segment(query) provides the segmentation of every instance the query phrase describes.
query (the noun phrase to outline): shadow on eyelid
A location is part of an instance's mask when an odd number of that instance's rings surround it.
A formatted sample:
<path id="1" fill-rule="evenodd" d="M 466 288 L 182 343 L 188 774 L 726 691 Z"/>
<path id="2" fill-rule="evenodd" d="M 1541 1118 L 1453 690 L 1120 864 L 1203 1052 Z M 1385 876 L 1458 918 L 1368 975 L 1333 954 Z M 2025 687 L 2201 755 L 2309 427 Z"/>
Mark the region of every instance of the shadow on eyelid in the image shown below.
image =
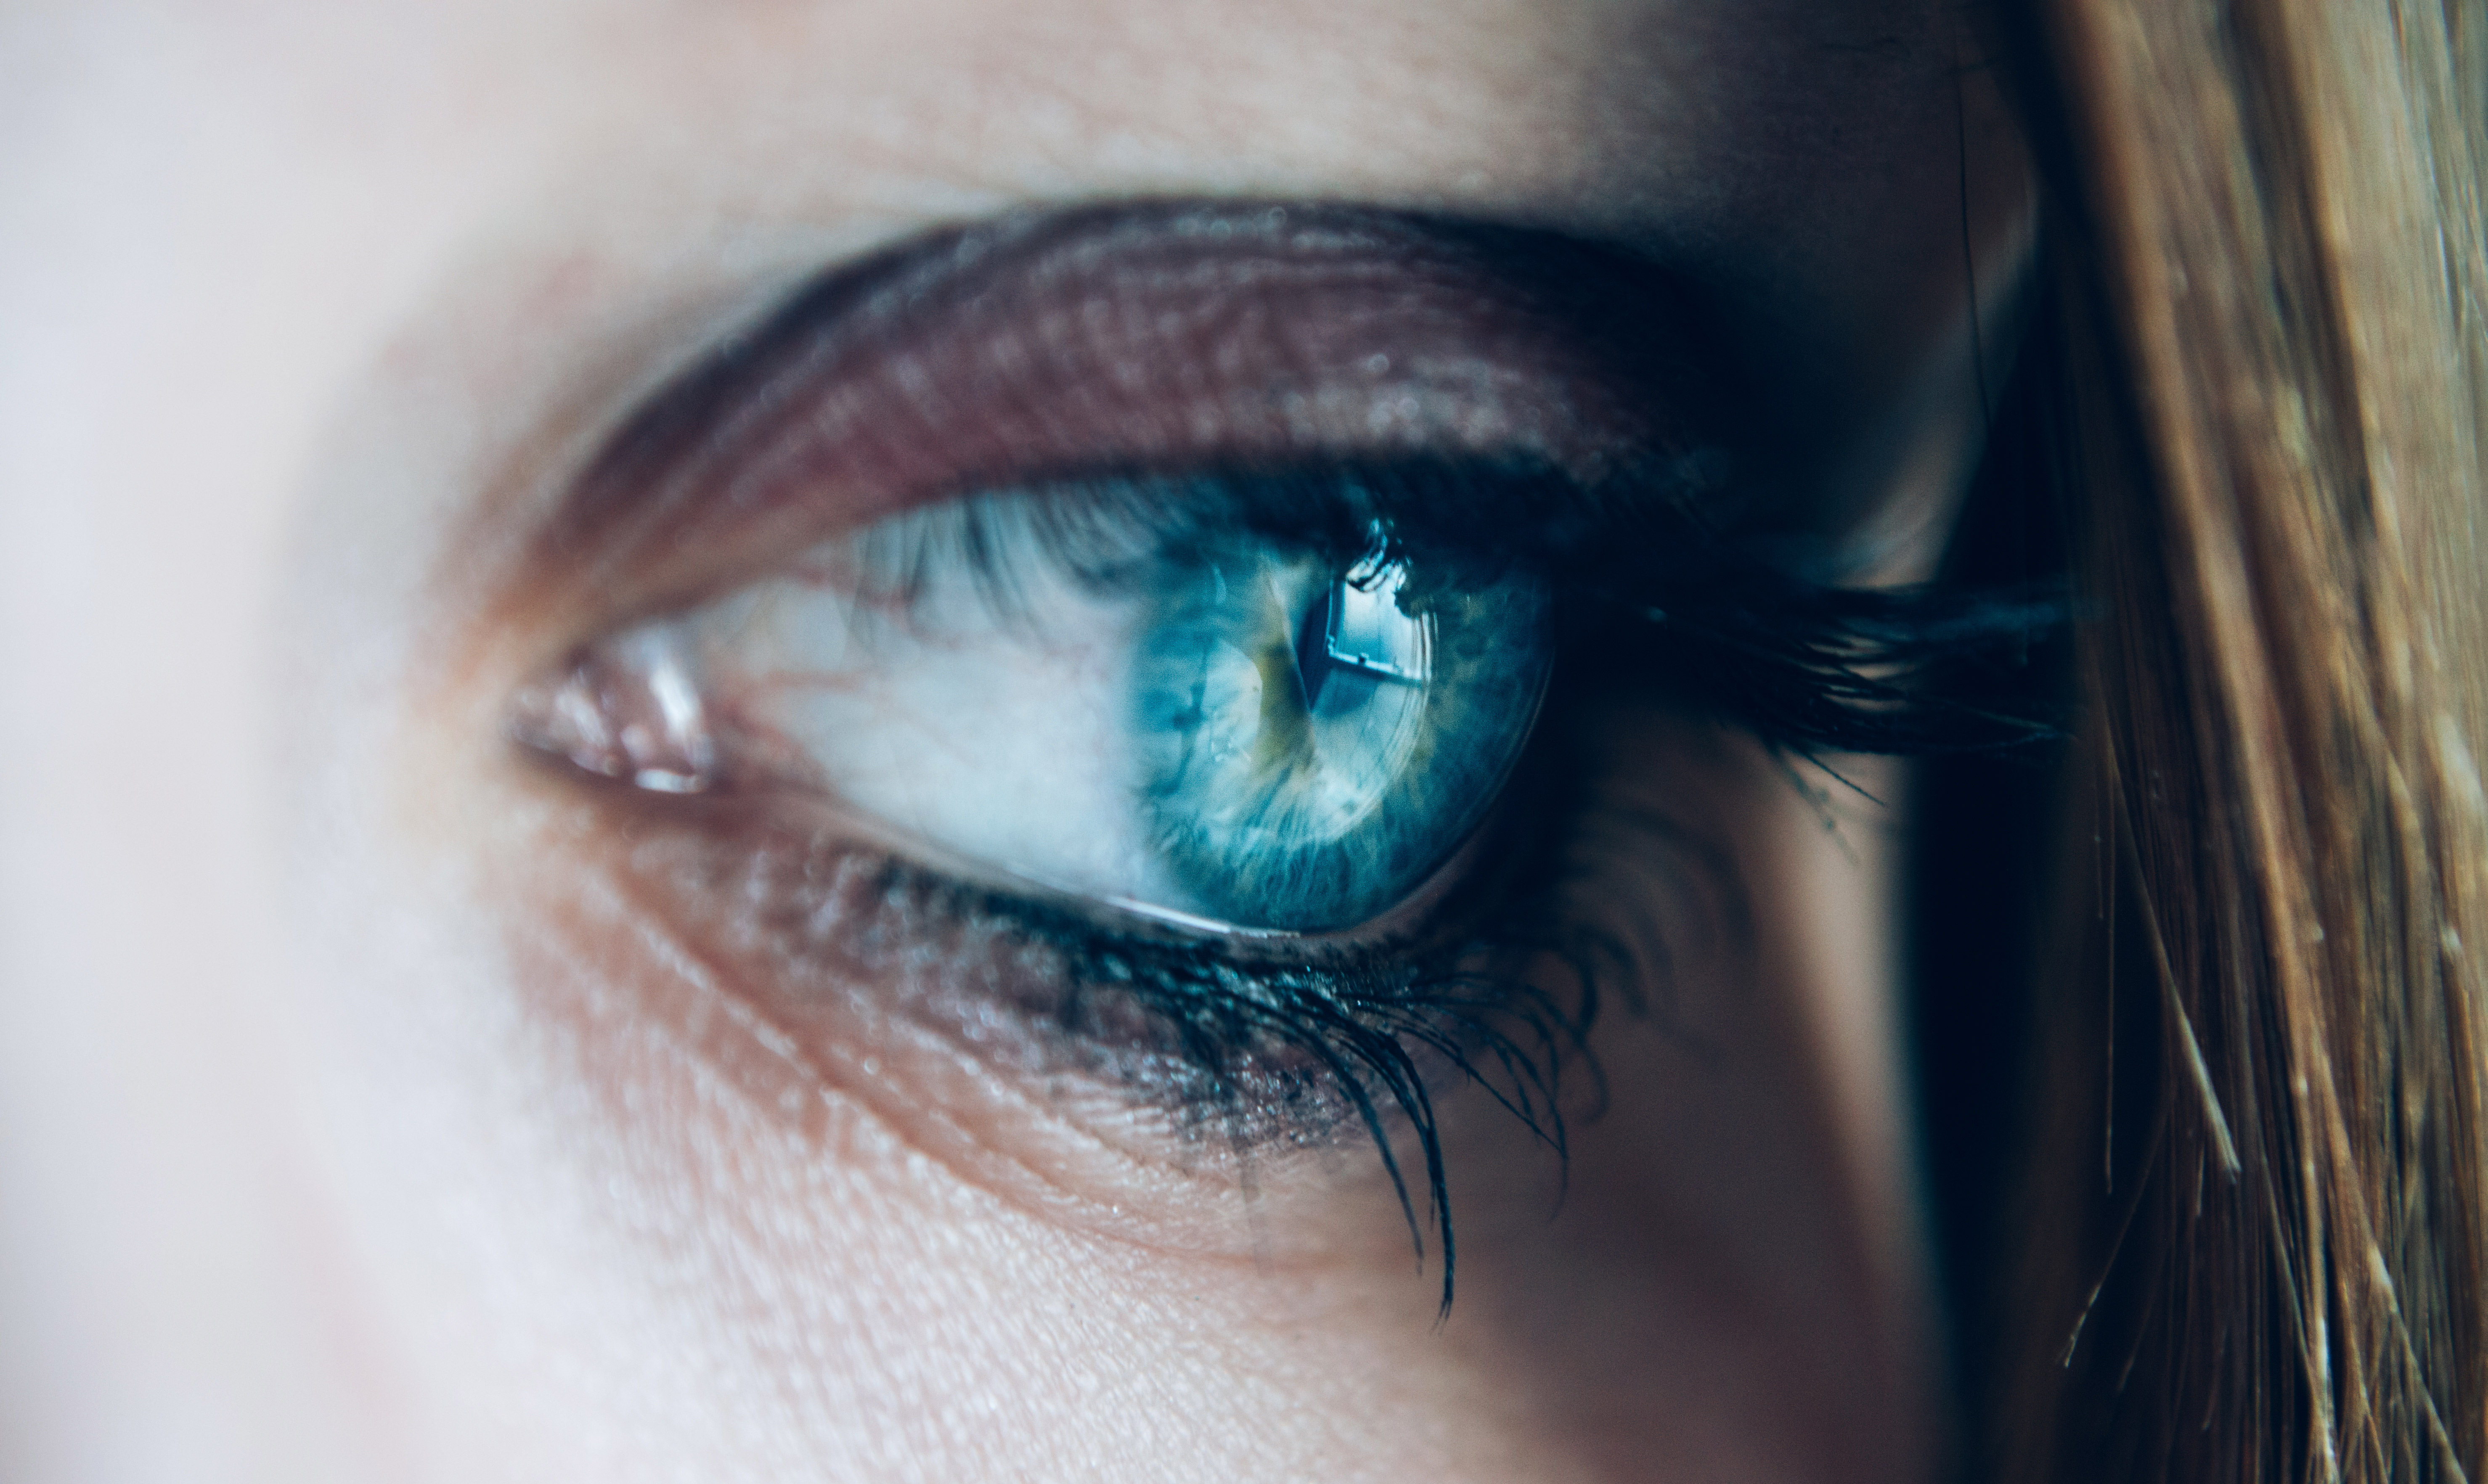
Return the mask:
<path id="1" fill-rule="evenodd" d="M 1056 478 L 1231 463 L 1409 455 L 1535 457 L 1591 480 L 1613 460 L 1666 462 L 1717 444 L 1731 398 L 1719 383 L 1729 374 L 1688 292 L 1664 271 L 1621 250 L 1547 233 L 1343 207 L 1145 202 L 992 221 L 842 266 L 650 400 L 620 426 L 555 514 L 516 579 L 522 589 L 556 588 L 588 608 L 684 601 L 755 556 L 778 556 L 923 501 Z"/>

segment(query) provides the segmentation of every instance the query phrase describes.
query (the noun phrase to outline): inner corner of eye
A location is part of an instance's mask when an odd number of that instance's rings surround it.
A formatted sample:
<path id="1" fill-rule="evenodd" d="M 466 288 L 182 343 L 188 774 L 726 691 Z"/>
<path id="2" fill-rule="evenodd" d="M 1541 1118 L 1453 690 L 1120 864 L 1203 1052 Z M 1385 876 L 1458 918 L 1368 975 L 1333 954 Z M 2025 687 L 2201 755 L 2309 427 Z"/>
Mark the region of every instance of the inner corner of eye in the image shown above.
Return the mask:
<path id="1" fill-rule="evenodd" d="M 708 791 L 718 780 L 719 748 L 710 724 L 708 700 L 684 635 L 667 624 L 639 625 L 588 646 L 522 683 L 512 697 L 505 723 L 508 734 L 522 747 L 587 773 L 658 793 L 688 794 Z"/>

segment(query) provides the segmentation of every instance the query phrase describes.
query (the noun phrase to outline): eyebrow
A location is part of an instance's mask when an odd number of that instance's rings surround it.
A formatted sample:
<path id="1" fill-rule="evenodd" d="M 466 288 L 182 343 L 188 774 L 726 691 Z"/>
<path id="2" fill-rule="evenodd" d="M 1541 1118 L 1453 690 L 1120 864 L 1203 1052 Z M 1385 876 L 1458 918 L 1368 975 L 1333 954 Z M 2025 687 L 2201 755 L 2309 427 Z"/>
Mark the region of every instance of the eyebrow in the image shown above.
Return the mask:
<path id="1" fill-rule="evenodd" d="M 1630 247 L 1540 228 L 1350 207 L 1258 203 L 1142 202 L 1006 216 L 921 238 L 828 272 L 747 331 L 732 336 L 625 420 L 554 513 L 532 563 L 546 577 L 676 600 L 766 559 L 919 503 L 983 490 L 1099 477 L 1368 465 L 1389 471 L 1493 463 L 1538 476 L 1491 483 L 1498 495 L 1577 500 L 1579 490 L 1650 485 L 1651 470 L 1707 471 L 1670 495 L 1680 503 L 1713 497 L 1746 401 L 1696 291 Z"/>

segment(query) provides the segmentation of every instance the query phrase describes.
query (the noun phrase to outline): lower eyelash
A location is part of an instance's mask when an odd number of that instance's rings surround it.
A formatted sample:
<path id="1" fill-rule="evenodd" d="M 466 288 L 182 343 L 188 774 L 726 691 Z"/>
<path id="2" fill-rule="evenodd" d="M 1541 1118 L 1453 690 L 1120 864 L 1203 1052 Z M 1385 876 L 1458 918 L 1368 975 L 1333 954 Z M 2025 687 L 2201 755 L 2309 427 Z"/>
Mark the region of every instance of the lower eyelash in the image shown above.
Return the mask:
<path id="1" fill-rule="evenodd" d="M 1112 1048 L 1118 1080 L 1165 1090 L 1195 1134 L 1214 1134 L 1241 1151 L 1273 1142 L 1325 1143 L 1344 1126 L 1358 1127 L 1374 1143 L 1399 1199 L 1422 1266 L 1428 1226 L 1438 1234 L 1446 1310 L 1453 1296 L 1456 1254 L 1443 1151 L 1430 1091 L 1444 1073 L 1480 1084 L 1561 1155 L 1565 1141 L 1558 1082 L 1567 1060 L 1586 1055 L 1594 994 L 1568 1005 L 1522 974 L 1516 940 L 1471 940 L 1402 954 L 1376 952 L 1343 962 L 1248 966 L 1212 948 L 1128 938 L 994 899 L 975 899 L 969 911 L 1007 916 L 1060 954 L 1062 994 L 1056 1022 L 1072 1044 Z M 1412 1132 L 1422 1160 L 1423 1212 L 1395 1151 L 1389 1122 L 1396 1118 Z M 1126 1059 L 1135 1044 L 1153 1053 L 1145 1068 Z"/>
<path id="2" fill-rule="evenodd" d="M 1428 1227 L 1437 1235 L 1446 1311 L 1454 1292 L 1456 1250 L 1433 1092 L 1447 1080 L 1476 1081 L 1561 1156 L 1565 1138 L 1558 1086 L 1567 1062 L 1591 1060 L 1586 1043 L 1597 996 L 1586 987 L 1569 1003 L 1526 978 L 1524 959 L 1542 949 L 1541 934 L 1514 932 L 1436 943 L 1368 946 L 1316 959 L 1246 962 L 1218 945 L 1123 934 L 1054 909 L 955 883 L 897 861 L 881 860 L 870 880 L 898 942 L 947 941 L 946 959 L 958 966 L 1005 955 L 1016 959 L 1021 986 L 1043 984 L 1052 992 L 1017 1006 L 1047 1023 L 1056 1066 L 1116 1084 L 1168 1110 L 1186 1138 L 1220 1142 L 1243 1159 L 1265 1147 L 1327 1147 L 1352 1130 L 1372 1141 L 1396 1192 L 1421 1267 Z M 1414 1137 L 1421 1167 L 1404 1170 L 1395 1150 L 1394 1123 Z"/>
<path id="3" fill-rule="evenodd" d="M 1421 1267 L 1430 1226 L 1440 1257 L 1444 1314 L 1455 1297 L 1457 1255 L 1448 1172 L 1432 1097 L 1445 1085 L 1476 1084 L 1565 1162 L 1568 1100 L 1578 1116 L 1595 1116 L 1606 1101 L 1605 1079 L 1589 1038 L 1608 1002 L 1651 1022 L 1698 1061 L 1707 1050 L 1671 1004 L 1676 966 L 1715 946 L 1737 959 L 1754 949 L 1750 906 L 1726 846 L 1660 811 L 1592 797 L 1579 760 L 1546 756 L 1565 747 L 1572 718 L 1553 715 L 1515 787 L 1492 867 L 1464 884 L 1432 917 L 1464 929 L 1348 950 L 1322 960 L 1250 964 L 1218 945 L 1119 934 L 1082 917 L 886 863 L 882 880 L 912 906 L 957 931 L 995 932 L 1049 954 L 1059 994 L 1042 1011 L 1062 1046 L 1085 1048 L 1082 1069 L 1145 1094 L 1173 1112 L 1186 1135 L 1221 1140 L 1242 1156 L 1260 1146 L 1326 1146 L 1350 1130 L 1373 1142 L 1395 1190 Z M 1394 1150 L 1393 1123 L 1414 1138 L 1420 1166 L 1403 1170 Z M 1567 1093 L 1568 1081 L 1587 1083 L 1585 1099 Z"/>
<path id="4" fill-rule="evenodd" d="M 1569 832 L 1566 803 L 1548 798 L 1541 826 L 1507 826 L 1503 864 L 1456 889 L 1433 920 L 1490 929 L 1318 949 L 1303 954 L 1118 929 L 1085 914 L 967 884 L 831 831 L 791 827 L 764 802 L 623 795 L 658 832 L 638 834 L 634 866 L 697 900 L 736 904 L 722 945 L 800 1000 L 842 978 L 881 985 L 888 1011 L 956 1037 L 996 1067 L 1039 1085 L 1062 1076 L 1108 1087 L 1167 1116 L 1176 1136 L 1250 1162 L 1261 1151 L 1327 1148 L 1360 1135 L 1373 1142 L 1402 1209 L 1418 1264 L 1438 1255 L 1446 1313 L 1454 1294 L 1457 1254 L 1435 1096 L 1446 1087 L 1475 1081 L 1562 1158 L 1566 1135 L 1560 1101 L 1568 1069 L 1603 1086 L 1586 1042 L 1605 988 L 1634 972 L 1618 944 L 1565 926 L 1563 878 L 1542 859 Z M 700 838 L 741 841 L 728 853 L 682 854 L 661 842 L 686 825 Z M 1417 1157 L 1403 1167 L 1402 1139 Z"/>
<path id="5" fill-rule="evenodd" d="M 1024 1086 L 1071 1078 L 1160 1113 L 1176 1138 L 1233 1157 L 1247 1179 L 1258 1152 L 1323 1149 L 1360 1135 L 1373 1142 L 1398 1197 L 1419 1265 L 1439 1254 L 1444 1311 L 1454 1298 L 1457 1252 L 1436 1094 L 1474 1081 L 1564 1161 L 1568 1100 L 1576 1117 L 1604 1104 L 1604 1079 L 1588 1041 L 1605 1004 L 1621 1002 L 1700 1061 L 1704 1048 L 1674 1017 L 1669 989 L 1681 952 L 1706 950 L 1705 936 L 1749 950 L 1752 929 L 1728 851 L 1662 814 L 1604 796 L 1582 742 L 1581 694 L 1551 703 L 1474 870 L 1398 938 L 1302 947 L 1181 938 L 1145 924 L 1125 932 L 1097 914 L 987 889 L 908 862 L 767 796 L 666 796 L 565 772 L 620 807 L 630 873 L 659 896 L 627 889 L 649 911 L 667 899 L 718 912 L 706 925 L 681 920 L 732 961 L 750 966 L 791 1003 L 853 1003 L 857 985 L 871 985 L 875 1012 L 938 1033 Z"/>

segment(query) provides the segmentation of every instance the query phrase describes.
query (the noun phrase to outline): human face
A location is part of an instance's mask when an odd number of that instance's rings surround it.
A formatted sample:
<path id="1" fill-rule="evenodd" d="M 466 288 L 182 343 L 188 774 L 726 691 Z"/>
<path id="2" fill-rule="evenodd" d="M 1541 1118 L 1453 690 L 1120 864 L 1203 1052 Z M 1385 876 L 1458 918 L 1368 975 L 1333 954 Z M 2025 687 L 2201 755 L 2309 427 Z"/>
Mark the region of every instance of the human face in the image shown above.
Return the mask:
<path id="1" fill-rule="evenodd" d="M 1720 401 L 1751 528 L 1780 559 L 1860 582 L 1925 574 L 1965 477 L 2030 233 L 2026 169 L 1970 40 L 1934 0 L 426 0 L 423 4 L 24 0 L 0 14 L 0 1470 L 20 1479 L 1903 1479 L 1931 1467 L 1941 1411 L 1897 1032 L 1896 868 L 1906 779 L 1869 759 L 1841 765 L 1862 790 L 1816 796 L 1739 725 L 1585 663 L 1563 669 L 1541 729 L 1569 792 L 1525 786 L 1455 868 L 1487 875 L 1525 837 L 1581 867 L 1562 910 L 1634 942 L 1569 1075 L 1566 1159 L 1441 1060 L 1422 1062 L 1460 1238 L 1457 1300 L 1442 1319 L 1438 1239 L 1421 1274 L 1382 1159 L 1354 1124 L 1190 1117 L 1024 1016 L 1006 1054 L 898 1006 L 912 942 L 821 981 L 720 926 L 742 836 L 512 741 L 514 696 L 613 628 L 772 576 L 784 542 L 667 547 L 700 574 L 672 588 L 601 531 L 577 491 L 638 408 L 817 275 L 995 221 L 1168 221 L 1167 202 L 1350 223 L 1370 309 L 1354 366 L 1396 351 L 1505 391 L 1400 428 L 1387 452 L 1487 455 L 1602 398 L 1627 441 L 1646 409 L 1567 357 L 1597 333 L 1445 245 L 1443 222 L 1509 224 L 1635 266 L 1703 328 L 1683 393 Z M 1236 395 L 1301 374 L 1355 414 L 1284 452 L 1336 458 L 1400 396 L 1321 366 L 1225 361 L 1215 329 L 1187 341 Z M 805 541 L 833 542 L 924 490 L 821 480 L 802 504 Z M 1129 459 L 1139 414 L 1108 408 L 1080 424 L 1073 455 Z M 1277 304 L 1286 345 L 1330 344 L 1336 299 Z M 1023 369 L 1064 406 L 1121 361 Z M 1576 1015 L 1579 985 L 1536 961 L 1522 974 Z M 1161 337 L 1140 379 L 1179 383 L 1190 365 Z M 855 843 L 805 814 L 800 838 L 851 861 Z M 1384 1139 L 1415 1169 L 1412 1126 L 1385 1101 Z M 1105 272 L 1092 293 L 1114 315 L 1134 280 Z M 1231 286 L 1238 261 L 1220 247 L 1194 267 Z M 890 356 L 936 330 L 901 316 Z M 1001 424 L 957 415 L 942 446 Z M 1007 437 L 976 475 L 1012 476 Z"/>

